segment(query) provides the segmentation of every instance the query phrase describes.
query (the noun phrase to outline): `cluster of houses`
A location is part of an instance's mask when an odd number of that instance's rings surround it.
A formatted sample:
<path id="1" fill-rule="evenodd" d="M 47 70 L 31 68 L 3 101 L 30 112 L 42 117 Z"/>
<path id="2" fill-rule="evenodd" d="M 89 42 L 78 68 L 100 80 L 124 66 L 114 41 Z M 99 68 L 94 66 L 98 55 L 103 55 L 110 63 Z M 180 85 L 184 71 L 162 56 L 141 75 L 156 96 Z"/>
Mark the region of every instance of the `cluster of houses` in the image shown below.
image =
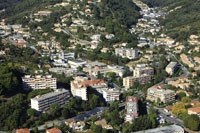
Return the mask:
<path id="1" fill-rule="evenodd" d="M 57 79 L 51 75 L 26 75 L 22 78 L 24 90 L 40 90 L 50 88 L 52 91 L 46 94 L 37 96 L 31 99 L 31 108 L 41 112 L 45 112 L 49 109 L 51 104 L 58 104 L 62 106 L 68 103 L 71 98 L 71 94 L 74 97 L 78 97 L 86 101 L 88 100 L 88 90 L 93 89 L 109 103 L 111 102 L 120 100 L 121 88 L 115 85 L 111 86 L 106 80 L 97 78 L 100 75 L 107 76 L 107 73 L 115 73 L 118 77 L 123 78 L 123 85 L 125 89 L 131 88 L 137 83 L 144 85 L 150 83 L 154 74 L 154 70 L 150 65 L 144 64 L 138 64 L 131 70 L 134 76 L 123 77 L 125 73 L 124 67 L 115 65 L 107 65 L 103 63 L 87 61 L 79 58 L 75 58 L 75 53 L 71 52 L 66 53 L 62 49 L 61 45 L 57 42 L 55 37 L 51 37 L 50 40 L 42 40 L 37 42 L 36 46 L 40 47 L 42 52 L 41 57 L 49 57 L 51 61 L 51 65 L 48 69 L 50 73 L 63 74 L 66 76 L 73 76 L 73 79 L 70 83 L 70 90 L 60 89 L 57 86 Z M 53 30 L 56 32 L 78 33 L 78 27 L 82 27 L 84 31 L 88 31 L 90 29 L 94 29 L 94 25 L 89 25 L 89 22 L 79 17 L 79 15 L 83 15 L 91 17 L 93 15 L 90 4 L 94 4 L 102 0 L 89 0 L 83 11 L 79 11 L 80 6 L 74 3 L 72 7 L 73 11 L 62 16 L 61 17 L 61 23 L 54 24 Z M 158 102 L 164 104 L 175 101 L 175 95 L 181 92 L 185 92 L 188 97 L 192 93 L 185 90 L 193 83 L 186 77 L 182 77 L 177 80 L 168 82 L 168 84 L 180 88 L 177 92 L 167 89 L 165 84 L 159 84 L 148 88 L 146 99 L 152 102 Z M 140 12 L 143 17 L 139 19 L 137 25 L 130 30 L 131 33 L 150 33 L 153 35 L 160 31 L 161 27 L 158 20 L 159 17 L 164 17 L 165 13 L 156 12 L 156 9 L 145 8 Z M 25 38 L 30 38 L 31 34 L 28 32 L 28 28 L 24 28 L 20 25 L 5 25 L 4 20 L 0 24 L 0 36 L 8 36 L 7 40 L 19 47 L 26 47 L 28 43 Z M 185 48 L 183 45 L 175 44 L 175 40 L 166 36 L 163 33 L 159 38 L 153 39 L 139 35 L 138 40 L 138 47 L 161 45 L 165 45 L 169 48 L 175 47 L 175 50 L 181 50 Z M 102 42 L 101 38 L 102 34 L 89 34 L 89 41 L 82 40 L 75 37 L 68 39 L 73 48 L 78 44 L 85 46 L 84 49 L 89 51 L 98 48 L 98 45 Z M 125 103 L 126 110 L 125 117 L 125 122 L 131 122 L 139 116 L 138 99 L 135 97 L 127 97 Z M 115 55 L 123 58 L 127 58 L 131 60 L 139 57 L 139 50 L 131 48 L 126 48 L 127 43 L 117 44 L 114 47 L 114 51 Z M 52 11 L 48 9 L 41 10 L 43 11 L 38 11 L 32 15 L 30 15 L 31 21 L 41 22 L 43 18 L 51 15 Z M 164 70 L 170 75 L 174 75 L 181 66 L 176 62 L 170 62 Z M 81 130 L 85 124 L 83 121 L 70 120 L 64 122 L 71 128 L 77 130 Z M 181 54 L 180 57 L 182 62 L 191 68 L 195 67 L 194 63 L 185 54 Z M 149 61 L 153 61 L 154 54 L 153 50 L 147 49 L 143 57 Z M 71 6 L 71 0 L 55 4 L 52 8 L 64 7 Z M 195 114 L 200 115 L 200 108 L 195 106 L 188 109 L 188 114 Z M 182 129 L 175 126 L 173 126 L 166 129 L 154 129 L 153 131 L 167 130 L 170 128 L 182 132 Z M 62 131 L 58 129 L 48 129 L 46 133 L 61 133 Z M 115 37 L 115 35 L 106 33 L 105 38 L 109 40 Z M 25 132 L 29 133 L 29 129 L 20 129 L 15 132 L 20 133 Z M 101 53 L 106 53 L 111 50 L 105 47 L 101 49 Z M 193 36 L 193 41 L 189 40 L 191 44 L 196 44 L 198 41 Z M 97 27 L 96 31 L 105 31 L 105 27 Z M 104 122 L 105 127 L 108 129 L 113 129 L 108 124 Z M 42 27 L 37 27 L 36 31 L 43 32 Z M 82 70 L 86 76 L 80 76 L 80 67 Z M 70 18 L 72 22 L 68 27 L 66 23 Z M 196 57 L 195 61 L 200 64 L 200 58 Z M 49 33 L 42 33 L 43 36 L 47 36 Z M 0 51 L 3 56 L 6 51 Z M 72 15 L 78 12 L 77 16 Z M 67 32 L 63 29 L 67 27 Z"/>
<path id="2" fill-rule="evenodd" d="M 0 36 L 2 37 L 6 37 L 7 40 L 14 45 L 18 47 L 27 47 L 28 42 L 25 40 L 31 37 L 31 33 L 29 32 L 27 27 L 25 28 L 22 27 L 22 25 L 7 25 L 5 24 L 5 20 L 2 20 L 0 23 Z"/>
<path id="3" fill-rule="evenodd" d="M 133 32 L 140 33 L 150 33 L 154 35 L 158 32 L 160 31 L 161 27 L 159 23 L 158 18 L 165 15 L 165 14 L 157 12 L 156 12 L 155 8 L 145 8 L 141 10 L 140 13 L 142 16 L 142 18 L 138 19 L 138 24 L 137 22 L 136 26 L 131 29 L 130 30 L 131 33 L 135 33 Z"/>
<path id="4" fill-rule="evenodd" d="M 60 129 L 56 128 L 52 128 L 50 129 L 46 129 L 45 133 L 63 133 Z M 25 128 L 23 129 L 18 129 L 17 128 L 16 133 L 30 133 L 31 131 L 29 129 Z"/>

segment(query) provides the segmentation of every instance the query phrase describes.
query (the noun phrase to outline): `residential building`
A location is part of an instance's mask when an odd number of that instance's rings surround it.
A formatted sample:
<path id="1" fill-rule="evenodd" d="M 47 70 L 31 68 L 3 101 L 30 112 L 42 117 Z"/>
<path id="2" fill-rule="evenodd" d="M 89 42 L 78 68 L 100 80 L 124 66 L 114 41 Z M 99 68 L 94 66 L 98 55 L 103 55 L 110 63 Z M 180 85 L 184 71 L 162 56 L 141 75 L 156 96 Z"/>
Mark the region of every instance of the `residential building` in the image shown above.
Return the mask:
<path id="1" fill-rule="evenodd" d="M 167 89 L 163 89 L 165 88 L 161 86 L 154 86 L 150 88 L 147 90 L 147 100 L 149 100 L 153 102 L 160 102 L 165 103 L 170 102 L 175 100 L 175 92 L 171 90 Z"/>
<path id="2" fill-rule="evenodd" d="M 39 11 L 36 13 L 33 14 L 36 16 L 51 16 L 49 15 L 53 12 L 47 10 L 45 11 Z"/>
<path id="3" fill-rule="evenodd" d="M 85 77 L 75 77 L 74 79 L 76 80 L 71 81 L 70 85 L 71 83 L 71 92 L 74 97 L 79 97 L 83 100 L 87 100 L 87 87 L 85 85 L 81 84 L 81 82 L 86 81 L 89 79 Z"/>
<path id="4" fill-rule="evenodd" d="M 166 69 L 165 69 L 168 74 L 172 75 L 180 68 L 177 66 L 180 66 L 176 63 L 178 62 L 171 62 L 167 65 Z"/>
<path id="5" fill-rule="evenodd" d="M 95 89 L 100 93 L 102 93 L 102 90 L 100 89 L 108 87 L 107 86 L 107 84 L 105 80 L 101 79 L 94 79 L 96 80 L 91 80 L 80 82 L 81 85 L 88 87 L 89 86 Z"/>
<path id="6" fill-rule="evenodd" d="M 135 77 L 139 77 L 146 74 L 147 75 L 153 75 L 154 73 L 154 69 L 151 67 L 146 67 L 146 65 L 144 64 L 141 64 L 137 65 L 135 69 L 133 71 L 133 76 Z"/>
<path id="7" fill-rule="evenodd" d="M 128 122 L 133 122 L 131 121 L 138 117 L 138 101 L 137 97 L 127 97 L 126 100 L 126 112 L 125 121 Z"/>
<path id="8" fill-rule="evenodd" d="M 86 67 L 88 68 L 84 68 L 84 71 L 89 72 L 90 75 L 97 77 L 99 73 L 104 75 L 105 77 L 106 73 L 111 72 L 117 73 L 115 74 L 118 76 L 123 77 L 123 76 L 125 72 L 124 68 L 119 66 L 111 66 L 101 67 L 95 66 L 97 67 L 91 68 Z"/>
<path id="9" fill-rule="evenodd" d="M 82 131 L 84 126 L 85 126 L 85 122 L 83 121 L 75 121 L 72 117 L 71 119 L 67 119 L 65 122 L 66 125 L 69 126 L 70 129 L 78 131 L 76 130 L 81 131 Z"/>
<path id="10" fill-rule="evenodd" d="M 114 128 L 110 125 L 106 123 L 108 122 L 104 119 L 102 119 L 94 122 L 96 123 L 94 124 L 102 126 L 102 128 L 109 130 L 109 129 L 112 130 Z"/>
<path id="11" fill-rule="evenodd" d="M 133 133 L 184 133 L 184 129 L 180 126 L 176 125 L 169 125 L 171 126 L 167 126 L 151 129 L 141 131 L 135 132 Z"/>
<path id="12" fill-rule="evenodd" d="M 82 100 L 87 100 L 87 87 L 90 87 L 94 89 L 99 93 L 103 95 L 104 99 L 108 102 L 113 102 L 111 101 L 119 100 L 120 91 L 117 89 L 113 88 L 109 88 L 105 80 L 101 79 L 90 80 L 89 81 L 87 77 L 75 77 L 74 79 L 76 80 L 71 81 L 71 92 L 73 96 L 82 98 Z"/>
<path id="13" fill-rule="evenodd" d="M 200 107 L 193 107 L 188 109 L 188 114 L 190 115 L 194 114 L 199 116 L 200 118 Z"/>
<path id="14" fill-rule="evenodd" d="M 53 129 L 48 129 L 47 128 L 46 133 L 61 133 L 63 132 L 59 129 L 57 128 L 51 128 Z"/>
<path id="15" fill-rule="evenodd" d="M 68 63 L 72 68 L 76 68 L 81 67 L 87 63 L 86 61 L 80 60 L 69 60 Z"/>
<path id="16" fill-rule="evenodd" d="M 23 129 L 18 129 L 17 128 L 16 133 L 30 133 L 29 129 L 27 128 Z"/>
<path id="17" fill-rule="evenodd" d="M 53 67 L 55 68 L 50 68 L 49 71 L 57 74 L 65 74 L 65 76 L 70 76 L 75 74 L 79 71 L 75 68 L 71 68 L 59 67 Z"/>
<path id="18" fill-rule="evenodd" d="M 131 76 L 123 78 L 123 85 L 125 88 L 129 88 L 135 85 L 133 84 L 136 82 L 137 82 L 141 84 L 146 84 L 150 82 L 151 78 L 151 76 L 149 75 L 143 75 L 139 77 L 135 77 Z"/>
<path id="19" fill-rule="evenodd" d="M 54 104 L 65 105 L 70 99 L 70 94 L 68 90 L 62 89 L 58 89 L 53 92 L 48 93 L 40 96 L 41 95 L 36 96 L 36 97 L 31 99 L 31 108 L 32 108 L 38 111 L 47 111 L 53 103 Z"/>
<path id="20" fill-rule="evenodd" d="M 39 75 L 33 76 L 29 75 L 25 75 L 22 79 L 23 83 L 23 86 L 24 90 L 30 90 L 30 89 L 34 90 L 41 89 L 45 89 L 49 88 L 52 89 L 56 89 L 57 87 L 56 82 L 56 78 L 53 78 L 52 75 L 48 75 L 44 76 Z"/>
<path id="21" fill-rule="evenodd" d="M 117 48 L 115 49 L 115 53 L 117 56 L 121 56 L 122 58 L 126 58 L 133 59 L 138 57 L 138 50 L 134 49 L 130 48 L 132 49 L 128 48 Z"/>
<path id="22" fill-rule="evenodd" d="M 119 101 L 120 91 L 114 88 L 110 88 L 106 89 L 103 89 L 103 96 L 106 102 L 112 102 L 116 100 L 117 101 Z"/>

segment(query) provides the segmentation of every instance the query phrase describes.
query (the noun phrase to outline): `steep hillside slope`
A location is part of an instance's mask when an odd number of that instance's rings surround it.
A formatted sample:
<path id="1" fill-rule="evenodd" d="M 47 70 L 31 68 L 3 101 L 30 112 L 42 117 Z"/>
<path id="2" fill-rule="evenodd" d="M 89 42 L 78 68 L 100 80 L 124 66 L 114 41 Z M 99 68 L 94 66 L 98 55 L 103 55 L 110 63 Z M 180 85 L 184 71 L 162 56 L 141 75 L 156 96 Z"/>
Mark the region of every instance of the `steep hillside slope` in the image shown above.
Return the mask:
<path id="1" fill-rule="evenodd" d="M 168 13 L 164 20 L 163 18 L 161 21 L 161 23 L 165 28 L 166 33 L 172 37 L 175 38 L 180 41 L 181 40 L 187 40 L 188 37 L 192 34 L 199 34 L 200 32 L 200 1 L 198 0 L 140 0 L 151 6 L 167 7 L 167 10 L 166 10 Z"/>
<path id="2" fill-rule="evenodd" d="M 5 9 L 12 6 L 17 4 L 18 3 L 24 1 L 22 0 L 0 0 L 0 10 Z"/>

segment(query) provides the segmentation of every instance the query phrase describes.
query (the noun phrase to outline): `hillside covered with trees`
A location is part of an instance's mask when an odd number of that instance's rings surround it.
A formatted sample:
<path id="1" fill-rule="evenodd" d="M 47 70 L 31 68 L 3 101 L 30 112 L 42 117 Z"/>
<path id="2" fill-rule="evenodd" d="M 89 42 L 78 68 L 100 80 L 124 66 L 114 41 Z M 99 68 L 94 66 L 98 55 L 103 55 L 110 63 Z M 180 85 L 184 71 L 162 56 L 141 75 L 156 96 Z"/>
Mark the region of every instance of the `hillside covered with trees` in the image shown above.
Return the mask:
<path id="1" fill-rule="evenodd" d="M 150 6 L 157 7 L 167 7 L 167 9 L 166 9 L 168 14 L 166 15 L 165 19 L 161 19 L 161 26 L 162 24 L 165 28 L 164 29 L 169 36 L 173 38 L 175 38 L 179 41 L 187 40 L 190 35 L 193 34 L 199 34 L 200 30 L 200 6 L 200 1 L 196 0 L 152 0 L 142 0 L 142 1 Z"/>
<path id="2" fill-rule="evenodd" d="M 12 6 L 17 4 L 18 3 L 22 2 L 24 0 L 0 0 L 0 10 L 5 9 Z"/>

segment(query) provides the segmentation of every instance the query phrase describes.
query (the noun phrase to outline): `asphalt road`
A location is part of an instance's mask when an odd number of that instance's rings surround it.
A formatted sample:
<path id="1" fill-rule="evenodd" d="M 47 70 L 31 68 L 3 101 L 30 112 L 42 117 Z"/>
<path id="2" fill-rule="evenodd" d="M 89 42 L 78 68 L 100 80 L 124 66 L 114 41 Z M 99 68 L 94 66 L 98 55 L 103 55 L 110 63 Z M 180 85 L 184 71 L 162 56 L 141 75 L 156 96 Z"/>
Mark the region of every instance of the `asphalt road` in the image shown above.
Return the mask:
<path id="1" fill-rule="evenodd" d="M 183 121 L 182 121 L 178 119 L 173 117 L 174 118 L 170 117 L 172 115 L 167 116 L 167 115 L 164 111 L 163 109 L 155 109 L 157 110 L 159 115 L 161 116 L 168 122 L 175 123 L 173 124 L 179 125 L 183 127 L 184 125 Z"/>
<path id="2" fill-rule="evenodd" d="M 93 116 L 94 115 L 98 114 L 99 115 L 106 111 L 108 108 L 109 107 L 98 107 L 85 113 L 81 115 L 74 117 L 72 118 L 78 121 L 79 120 L 84 120 L 84 118 L 88 118 Z M 57 121 L 52 121 L 51 123 L 42 125 L 40 126 L 38 126 L 38 130 L 42 130 L 47 128 L 45 127 L 51 127 L 55 125 L 59 126 L 60 125 L 64 123 L 65 123 L 65 122 L 67 119 L 63 120 Z"/>

